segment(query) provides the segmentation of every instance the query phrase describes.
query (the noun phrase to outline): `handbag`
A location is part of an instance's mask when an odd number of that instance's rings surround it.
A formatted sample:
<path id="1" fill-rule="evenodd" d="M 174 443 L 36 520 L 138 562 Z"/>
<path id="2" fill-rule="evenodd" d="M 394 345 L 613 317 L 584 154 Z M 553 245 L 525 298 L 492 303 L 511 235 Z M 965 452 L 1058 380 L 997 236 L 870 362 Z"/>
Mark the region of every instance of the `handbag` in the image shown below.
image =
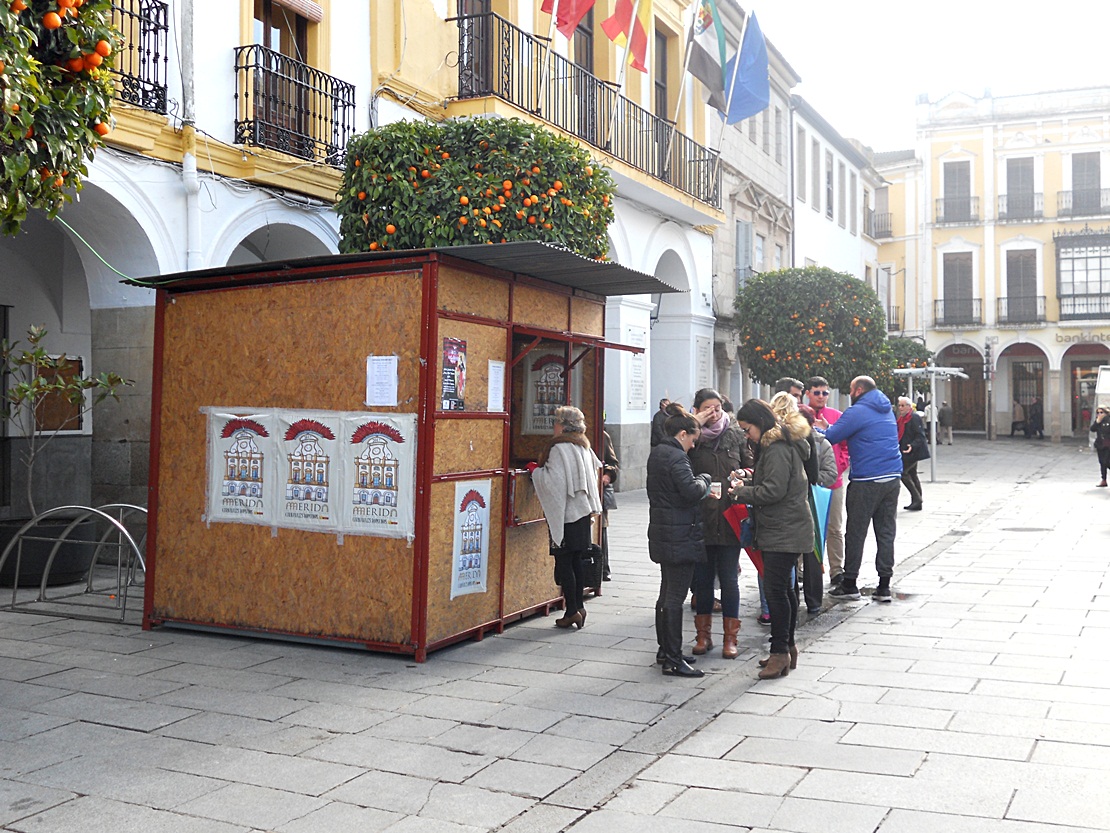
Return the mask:
<path id="1" fill-rule="evenodd" d="M 603 487 L 602 498 L 602 506 L 604 510 L 611 510 L 617 508 L 617 502 L 615 496 L 615 490 L 612 484 L 607 484 Z"/>

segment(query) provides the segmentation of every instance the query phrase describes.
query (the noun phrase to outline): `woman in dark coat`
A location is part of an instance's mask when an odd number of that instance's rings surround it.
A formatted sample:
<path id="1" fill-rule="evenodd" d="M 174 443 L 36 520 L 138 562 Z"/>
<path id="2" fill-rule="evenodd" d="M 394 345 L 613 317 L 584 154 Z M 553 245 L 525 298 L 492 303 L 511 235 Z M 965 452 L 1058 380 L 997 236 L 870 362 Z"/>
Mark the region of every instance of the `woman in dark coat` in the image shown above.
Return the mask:
<path id="1" fill-rule="evenodd" d="M 793 413 L 779 421 L 767 403 L 753 398 L 745 403 L 737 413 L 737 422 L 756 445 L 755 467 L 750 479 L 742 479 L 732 492 L 736 501 L 751 505 L 755 526 L 755 544 L 763 553 L 764 585 L 771 616 L 771 653 L 758 676 L 763 679 L 784 676 L 797 665 L 795 630 L 799 605 L 792 578 L 792 571 L 800 555 L 813 549 L 814 527 L 808 501 L 810 490 L 804 464 L 810 453 L 808 438 L 811 428 L 801 413 Z"/>
<path id="2" fill-rule="evenodd" d="M 923 492 L 917 469 L 920 461 L 930 457 L 921 417 L 914 411 L 911 401 L 906 397 L 899 397 L 897 401 L 897 421 L 900 449 L 902 457 L 903 472 L 900 480 L 910 493 L 910 504 L 902 508 L 911 511 L 920 511 L 923 507 Z"/>
<path id="3" fill-rule="evenodd" d="M 1110 466 L 1110 409 L 1101 405 L 1096 411 L 1096 416 L 1090 427 L 1090 432 L 1095 433 L 1094 447 L 1098 458 L 1101 474 L 1101 479 L 1097 487 L 1107 487 L 1107 471 Z"/>
<path id="4" fill-rule="evenodd" d="M 692 415 L 681 412 L 669 417 L 664 424 L 665 439 L 651 450 L 647 464 L 647 490 L 650 506 L 648 533 L 649 555 L 652 561 L 660 565 L 661 582 L 656 607 L 656 629 L 659 646 L 657 661 L 661 662 L 664 676 L 702 677 L 704 673 L 692 667 L 682 653 L 682 627 L 683 605 L 693 574 L 695 564 L 706 559 L 699 504 L 709 493 L 710 475 L 694 475 L 688 455 L 700 431 L 700 425 Z"/>
<path id="5" fill-rule="evenodd" d="M 733 503 L 726 486 L 732 471 L 751 467 L 751 457 L 747 450 L 747 438 L 723 410 L 723 399 L 716 390 L 707 388 L 698 391 L 694 398 L 694 411 L 699 422 L 704 421 L 701 432 L 690 454 L 690 463 L 695 474 L 709 474 L 711 481 L 721 485 L 719 496 L 705 501 L 701 504 L 702 520 L 707 560 L 696 565 L 694 574 L 696 643 L 692 654 L 701 655 L 713 647 L 712 630 L 715 580 L 719 581 L 723 628 L 722 658 L 735 659 L 738 655 L 737 639 L 740 628 L 738 575 L 740 550 L 739 540 L 723 514 Z"/>

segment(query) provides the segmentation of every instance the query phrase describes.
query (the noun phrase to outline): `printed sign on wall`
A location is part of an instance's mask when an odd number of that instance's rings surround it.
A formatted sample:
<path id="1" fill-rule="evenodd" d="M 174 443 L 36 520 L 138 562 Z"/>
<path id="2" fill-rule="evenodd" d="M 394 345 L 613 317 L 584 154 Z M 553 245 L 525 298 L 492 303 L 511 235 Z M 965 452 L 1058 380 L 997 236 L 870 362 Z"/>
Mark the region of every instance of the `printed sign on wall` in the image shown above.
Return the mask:
<path id="1" fill-rule="evenodd" d="M 442 360 L 442 410 L 465 410 L 464 402 L 466 379 L 467 344 L 465 340 L 446 337 L 443 339 Z"/>
<path id="2" fill-rule="evenodd" d="M 341 528 L 346 532 L 412 539 L 414 535 L 415 459 L 416 419 L 414 414 L 347 414 L 343 416 L 345 468 L 343 492 L 339 499 L 342 503 Z"/>
<path id="3" fill-rule="evenodd" d="M 276 485 L 271 469 L 277 449 L 273 442 L 274 422 L 272 412 L 259 412 L 240 414 L 225 412 L 210 412 L 208 422 L 208 520 L 261 524 L 272 524 Z"/>
<path id="4" fill-rule="evenodd" d="M 489 547 L 491 479 L 476 481 L 461 481 L 455 483 L 455 502 L 452 582 L 450 598 L 473 593 L 484 593 L 487 589 Z"/>
<path id="5" fill-rule="evenodd" d="M 282 441 L 280 460 L 277 461 L 283 493 L 277 505 L 277 525 L 297 528 L 330 531 L 338 529 L 338 516 L 335 503 L 336 490 L 342 482 L 341 423 L 337 416 L 314 413 L 310 416 L 303 413 L 285 411 L 278 414 L 277 421 Z"/>

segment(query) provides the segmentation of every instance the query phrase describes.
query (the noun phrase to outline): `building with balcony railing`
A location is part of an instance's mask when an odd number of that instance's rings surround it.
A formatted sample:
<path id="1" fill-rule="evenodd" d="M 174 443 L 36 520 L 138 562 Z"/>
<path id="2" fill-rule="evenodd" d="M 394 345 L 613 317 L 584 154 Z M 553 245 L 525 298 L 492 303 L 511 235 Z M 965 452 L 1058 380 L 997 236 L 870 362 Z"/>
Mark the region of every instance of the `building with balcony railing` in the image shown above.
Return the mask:
<path id="1" fill-rule="evenodd" d="M 1025 405 L 1039 397 L 1045 405 L 1046 431 L 1054 437 L 1084 435 L 1098 366 L 1110 362 L 1110 177 L 1104 161 L 1110 148 L 1104 125 L 1110 118 L 1110 86 L 978 99 L 959 93 L 919 101 L 918 142 L 910 162 L 904 157 L 881 160 L 879 171 L 898 188 L 890 200 L 894 226 L 907 232 L 883 244 L 881 257 L 906 270 L 902 300 L 909 318 L 921 318 L 920 331 L 941 366 L 965 367 L 970 380 L 945 383 L 943 393 L 956 410 L 956 429 L 988 431 L 1008 420 L 1006 409 L 1014 399 Z M 931 321 L 913 310 L 932 310 Z"/>

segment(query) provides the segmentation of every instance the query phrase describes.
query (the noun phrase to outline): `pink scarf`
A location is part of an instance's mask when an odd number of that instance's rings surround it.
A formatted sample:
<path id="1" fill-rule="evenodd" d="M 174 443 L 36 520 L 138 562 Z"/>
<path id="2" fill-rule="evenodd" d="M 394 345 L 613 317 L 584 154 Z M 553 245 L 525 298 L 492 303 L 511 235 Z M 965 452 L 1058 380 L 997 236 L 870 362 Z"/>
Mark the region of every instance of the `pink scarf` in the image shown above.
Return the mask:
<path id="1" fill-rule="evenodd" d="M 729 425 L 729 418 L 727 414 L 722 413 L 721 418 L 714 423 L 703 426 L 699 436 L 699 441 L 709 441 L 717 439 Z"/>

